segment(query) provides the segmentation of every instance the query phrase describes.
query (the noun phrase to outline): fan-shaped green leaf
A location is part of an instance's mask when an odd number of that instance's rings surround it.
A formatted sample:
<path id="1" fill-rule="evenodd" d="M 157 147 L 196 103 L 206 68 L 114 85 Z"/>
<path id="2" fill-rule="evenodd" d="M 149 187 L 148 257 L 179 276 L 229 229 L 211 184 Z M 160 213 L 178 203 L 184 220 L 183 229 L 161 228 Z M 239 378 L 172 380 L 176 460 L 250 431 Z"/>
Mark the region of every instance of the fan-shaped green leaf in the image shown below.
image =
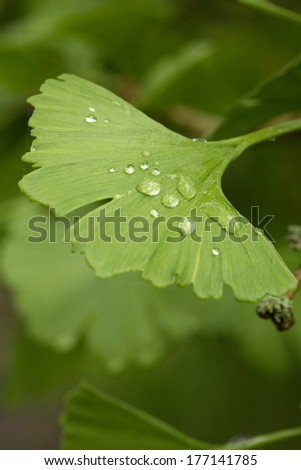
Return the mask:
<path id="1" fill-rule="evenodd" d="M 266 449 L 276 443 L 300 437 L 301 433 L 301 427 L 297 427 L 256 436 L 248 439 L 229 443 L 225 445 L 213 445 L 192 438 L 163 422 L 125 403 L 113 398 L 86 384 L 82 384 L 70 395 L 67 411 L 63 418 L 63 438 L 62 445 L 64 449 L 111 449 L 140 450 L 144 449 L 153 450 L 166 449 L 170 450 L 207 449 Z"/>
<path id="2" fill-rule="evenodd" d="M 94 356 L 100 360 L 108 371 L 117 372 L 131 364 L 148 365 L 159 359 L 178 341 L 183 340 L 199 329 L 201 321 L 197 299 L 191 299 L 189 308 L 178 302 L 178 296 L 168 290 L 161 290 L 159 296 L 152 286 L 133 273 L 111 279 L 98 280 L 78 255 L 71 255 L 67 245 L 60 241 L 52 243 L 48 240 L 42 243 L 30 243 L 26 240 L 29 235 L 35 235 L 28 227 L 29 219 L 36 217 L 40 220 L 39 225 L 45 227 L 49 226 L 46 212 L 36 205 L 21 200 L 11 212 L 11 221 L 8 228 L 9 236 L 3 251 L 3 264 L 4 276 L 14 294 L 19 313 L 24 320 L 26 329 L 32 337 L 60 352 L 72 350 L 82 338 Z M 57 227 L 58 240 L 62 238 L 62 224 Z M 45 221 L 42 225 L 41 216 Z"/>
<path id="3" fill-rule="evenodd" d="M 49 80 L 43 85 L 41 94 L 30 99 L 36 109 L 30 123 L 36 138 L 33 150 L 25 155 L 24 160 L 40 168 L 23 178 L 20 187 L 30 198 L 55 208 L 57 215 L 63 215 L 80 209 L 93 202 L 102 201 L 102 206 L 89 212 L 81 218 L 79 231 L 82 238 L 87 237 L 84 244 L 72 230 L 73 241 L 83 252 L 98 276 L 107 277 L 126 271 L 143 271 L 143 277 L 162 287 L 175 283 L 183 287 L 193 283 L 195 293 L 201 298 L 221 297 L 223 283 L 231 286 L 237 299 L 253 301 L 267 294 L 279 295 L 295 287 L 296 281 L 275 251 L 271 243 L 248 222 L 231 223 L 239 214 L 224 196 L 220 185 L 221 177 L 227 165 L 247 147 L 266 139 L 301 128 L 300 119 L 238 138 L 217 142 L 192 141 L 163 127 L 105 89 L 74 76 L 64 75 L 58 80 Z M 133 222 L 137 216 L 143 219 L 144 238 L 133 237 Z M 120 226 L 120 233 L 116 234 L 117 219 L 120 215 L 126 219 Z M 114 223 L 105 223 L 104 216 L 113 218 Z M 103 234 L 105 228 L 106 242 Z"/>
<path id="4" fill-rule="evenodd" d="M 150 449 L 206 449 L 213 447 L 209 444 L 203 443 L 184 434 L 163 422 L 135 408 L 109 396 L 88 385 L 82 385 L 70 396 L 68 409 L 63 421 L 63 440 L 62 444 L 64 449 L 127 449 Z"/>
<path id="5" fill-rule="evenodd" d="M 143 365 L 158 360 L 176 344 L 198 334 L 201 341 L 212 336 L 230 337 L 239 347 L 246 360 L 263 369 L 265 373 L 284 374 L 290 369 L 293 354 L 300 356 L 299 338 L 300 334 L 298 322 L 288 335 L 280 335 L 270 326 L 256 317 L 254 304 L 242 304 L 234 300 L 228 288 L 221 302 L 209 301 L 200 302 L 189 289 L 180 289 L 173 286 L 167 289 L 155 289 L 135 275 L 129 274 L 106 280 L 98 280 L 78 256 L 70 254 L 68 245 L 59 240 L 54 244 L 48 241 L 38 244 L 26 242 L 27 235 L 33 235 L 26 225 L 32 217 L 44 217 L 48 213 L 36 205 L 20 200 L 2 206 L 2 214 L 7 214 L 6 226 L 9 237 L 0 246 L 3 250 L 3 262 L 1 253 L 1 264 L 3 268 L 3 276 L 14 296 L 18 311 L 23 320 L 26 331 L 41 344 L 60 352 L 70 351 L 83 339 L 94 357 L 98 358 L 109 371 L 117 371 L 131 364 Z M 58 239 L 63 236 L 61 224 L 57 228 Z M 300 304 L 297 297 L 294 309 L 297 313 Z M 286 261 L 291 257 L 288 249 L 284 254 Z M 296 262 L 292 254 L 289 265 L 294 266 Z M 16 369 L 12 374 L 22 381 Z M 48 226 L 48 221 L 43 225 Z"/>

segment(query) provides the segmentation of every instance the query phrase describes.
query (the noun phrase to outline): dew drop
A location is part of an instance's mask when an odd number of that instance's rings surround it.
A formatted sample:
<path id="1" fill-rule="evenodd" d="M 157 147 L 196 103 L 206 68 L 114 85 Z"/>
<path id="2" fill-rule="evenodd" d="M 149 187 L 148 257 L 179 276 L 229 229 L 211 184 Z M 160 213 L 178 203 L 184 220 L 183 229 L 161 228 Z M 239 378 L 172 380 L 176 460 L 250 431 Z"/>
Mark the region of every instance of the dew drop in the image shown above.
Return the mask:
<path id="1" fill-rule="evenodd" d="M 202 142 L 207 143 L 207 140 L 203 138 L 193 138 L 192 141 L 195 142 Z"/>
<path id="2" fill-rule="evenodd" d="M 157 218 L 159 216 L 159 212 L 155 209 L 151 209 L 153 210 L 150 210 L 150 215 L 155 218 Z"/>
<path id="3" fill-rule="evenodd" d="M 212 255 L 217 256 L 221 255 L 220 254 L 220 251 L 217 249 L 212 249 L 211 251 Z"/>
<path id="4" fill-rule="evenodd" d="M 131 164 L 129 165 L 128 166 L 124 168 L 124 172 L 129 175 L 132 175 L 135 171 L 135 169 L 133 165 Z"/>
<path id="5" fill-rule="evenodd" d="M 105 118 L 103 122 L 107 124 L 111 122 L 110 120 L 106 119 Z"/>
<path id="6" fill-rule="evenodd" d="M 173 180 L 177 178 L 177 175 L 175 174 L 166 174 L 167 177 Z"/>
<path id="7" fill-rule="evenodd" d="M 116 168 L 114 167 L 112 167 L 108 169 L 108 172 L 111 173 L 115 173 L 116 172 Z"/>
<path id="8" fill-rule="evenodd" d="M 231 217 L 228 217 L 229 225 L 229 233 L 238 236 L 242 234 L 245 226 L 247 224 L 236 220 L 236 219 L 237 218 L 229 216 Z"/>
<path id="9" fill-rule="evenodd" d="M 191 179 L 185 176 L 180 176 L 179 181 L 177 187 L 178 192 L 186 199 L 188 200 L 192 199 L 195 195 L 196 194 L 196 190 L 193 183 Z"/>
<path id="10" fill-rule="evenodd" d="M 244 229 L 245 225 L 245 224 L 241 222 L 237 222 L 239 223 L 236 223 L 235 228 L 235 233 L 238 235 L 242 233 Z"/>
<path id="11" fill-rule="evenodd" d="M 159 176 L 161 172 L 160 171 L 158 168 L 155 168 L 151 170 L 150 173 L 151 175 L 155 176 Z"/>
<path id="12" fill-rule="evenodd" d="M 146 179 L 143 181 L 136 187 L 137 191 L 143 194 L 150 196 L 155 196 L 159 194 L 161 190 L 161 187 L 159 183 L 150 179 Z"/>
<path id="13" fill-rule="evenodd" d="M 144 170 L 144 171 L 148 169 L 149 167 L 149 163 L 146 161 L 140 164 L 140 169 Z"/>
<path id="14" fill-rule="evenodd" d="M 122 105 L 119 101 L 115 100 L 112 101 L 114 105 L 115 104 L 117 106 L 122 106 Z"/>
<path id="15" fill-rule="evenodd" d="M 144 157 L 148 157 L 152 154 L 148 151 L 146 150 L 142 152 L 142 154 Z"/>
<path id="16" fill-rule="evenodd" d="M 90 113 L 91 112 L 95 112 L 96 111 L 95 107 L 91 106 L 89 108 Z"/>
<path id="17" fill-rule="evenodd" d="M 97 122 L 97 118 L 93 115 L 89 115 L 85 118 L 85 122 L 88 123 L 95 123 Z"/>
<path id="18" fill-rule="evenodd" d="M 184 217 L 181 222 L 178 223 L 178 227 L 180 231 L 183 235 L 187 236 L 193 233 L 196 229 L 196 223 L 194 219 L 190 217 Z"/>
<path id="19" fill-rule="evenodd" d="M 168 208 L 173 208 L 177 207 L 180 201 L 176 194 L 170 193 L 172 194 L 167 194 L 163 196 L 161 201 L 164 206 Z"/>

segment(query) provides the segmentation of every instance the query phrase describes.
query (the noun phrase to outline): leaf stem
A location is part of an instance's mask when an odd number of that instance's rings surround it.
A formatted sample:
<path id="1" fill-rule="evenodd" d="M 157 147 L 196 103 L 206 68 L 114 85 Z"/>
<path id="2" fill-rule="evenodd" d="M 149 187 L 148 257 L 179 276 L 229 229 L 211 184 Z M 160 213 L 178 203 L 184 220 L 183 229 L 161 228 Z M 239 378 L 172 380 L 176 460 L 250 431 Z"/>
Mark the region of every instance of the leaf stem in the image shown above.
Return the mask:
<path id="1" fill-rule="evenodd" d="M 301 427 L 296 427 L 294 428 L 288 429 L 257 436 L 240 442 L 233 446 L 233 445 L 229 444 L 225 445 L 225 449 L 245 450 L 260 449 L 265 449 L 270 446 L 289 439 L 297 437 L 301 437 Z"/>
<path id="2" fill-rule="evenodd" d="M 291 21 L 295 23 L 301 24 L 301 15 L 298 13 L 287 9 L 264 0 L 231 0 L 238 3 L 256 10 L 284 19 Z"/>
<path id="3" fill-rule="evenodd" d="M 237 145 L 238 151 L 234 158 L 238 157 L 243 151 L 249 147 L 257 144 L 267 140 L 273 140 L 277 137 L 293 132 L 301 130 L 301 119 L 297 119 L 290 121 L 284 122 L 273 126 L 264 128 L 245 135 L 229 139 L 225 141 L 230 144 Z"/>

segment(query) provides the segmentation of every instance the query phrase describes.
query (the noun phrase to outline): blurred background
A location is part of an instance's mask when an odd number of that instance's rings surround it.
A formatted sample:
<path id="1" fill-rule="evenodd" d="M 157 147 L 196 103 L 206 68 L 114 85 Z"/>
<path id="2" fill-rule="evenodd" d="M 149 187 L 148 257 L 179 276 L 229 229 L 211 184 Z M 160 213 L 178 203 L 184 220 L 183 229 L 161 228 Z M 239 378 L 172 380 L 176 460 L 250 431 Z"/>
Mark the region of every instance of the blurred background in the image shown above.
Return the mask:
<path id="1" fill-rule="evenodd" d="M 301 421 L 301 298 L 295 301 L 296 325 L 290 331 L 278 333 L 271 323 L 257 318 L 254 304 L 237 303 L 228 290 L 221 301 L 199 301 L 188 288 L 155 289 L 137 275 L 127 275 L 108 280 L 97 280 L 81 258 L 70 254 L 70 247 L 62 244 L 26 246 L 26 222 L 29 216 L 43 211 L 19 194 L 17 183 L 30 168 L 20 160 L 32 143 L 28 123 L 32 110 L 25 100 L 38 92 L 43 80 L 64 73 L 72 73 L 100 84 L 126 99 L 164 125 L 189 137 L 210 137 L 230 108 L 246 93 L 275 73 L 300 53 L 301 26 L 243 8 L 228 0 L 53 0 L 0 0 L 0 283 L 0 449 L 54 449 L 59 447 L 60 433 L 58 418 L 64 408 L 64 395 L 84 378 L 106 391 L 164 420 L 191 435 L 210 442 L 224 442 L 240 436 L 250 436 L 298 425 Z M 255 147 L 229 167 L 223 179 L 224 194 L 248 218 L 251 206 L 260 206 L 261 214 L 276 214 L 269 228 L 283 259 L 293 270 L 300 262 L 300 255 L 289 250 L 285 238 L 288 224 L 301 224 L 300 209 L 301 135 L 296 134 Z M 301 13 L 300 0 L 284 0 L 276 3 Z M 286 443 L 286 448 L 301 448 L 301 443 L 295 439 Z"/>

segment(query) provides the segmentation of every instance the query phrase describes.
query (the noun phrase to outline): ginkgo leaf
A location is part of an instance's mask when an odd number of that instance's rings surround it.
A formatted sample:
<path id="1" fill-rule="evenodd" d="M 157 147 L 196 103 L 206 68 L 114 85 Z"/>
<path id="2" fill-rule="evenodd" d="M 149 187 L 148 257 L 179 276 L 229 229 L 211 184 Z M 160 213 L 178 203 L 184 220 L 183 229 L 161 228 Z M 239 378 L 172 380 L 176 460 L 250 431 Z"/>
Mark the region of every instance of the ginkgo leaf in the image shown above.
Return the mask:
<path id="1" fill-rule="evenodd" d="M 296 280 L 286 267 L 270 242 L 237 212 L 224 195 L 221 188 L 221 177 L 228 164 L 242 153 L 244 149 L 263 140 L 301 128 L 301 120 L 292 121 L 240 137 L 218 142 L 193 141 L 175 133 L 158 124 L 118 97 L 99 86 L 74 76 L 63 75 L 56 80 L 47 80 L 41 89 L 42 93 L 30 99 L 35 108 L 30 124 L 33 128 L 34 141 L 32 151 L 25 154 L 24 159 L 38 169 L 25 176 L 19 186 L 31 199 L 55 208 L 56 214 L 62 216 L 79 210 L 91 203 L 99 201 L 99 207 L 82 216 L 71 232 L 74 244 L 81 249 L 98 276 L 105 277 L 128 271 L 143 271 L 143 277 L 152 281 L 155 286 L 164 287 L 174 283 L 183 286 L 193 284 L 194 292 L 201 298 L 219 298 L 222 294 L 223 283 L 232 287 L 236 298 L 253 302 L 267 294 L 280 295 L 296 286 Z"/>
<path id="2" fill-rule="evenodd" d="M 162 97 L 171 86 L 185 76 L 185 74 L 213 55 L 214 49 L 210 42 L 206 41 L 199 41 L 190 43 L 180 50 L 178 51 L 176 55 L 164 57 L 155 64 L 146 75 L 139 98 L 139 104 L 143 107 L 151 105 L 162 100 Z"/>
<path id="3" fill-rule="evenodd" d="M 300 326 L 299 321 L 288 336 L 275 334 L 274 328 L 258 319 L 254 305 L 235 301 L 230 290 L 226 288 L 222 301 L 200 301 L 192 293 L 190 288 L 182 289 L 172 286 L 166 289 L 155 289 L 136 273 L 130 273 L 108 279 L 98 279 L 78 255 L 71 255 L 68 244 L 62 242 L 63 226 L 59 224 L 57 229 L 58 242 L 27 243 L 27 237 L 34 234 L 28 227 L 28 220 L 45 220 L 44 227 L 50 226 L 55 219 L 49 222 L 47 210 L 21 198 L 2 205 L 0 214 L 6 214 L 7 218 L 1 226 L 5 225 L 7 236 L 5 242 L 0 244 L 1 276 L 14 296 L 14 302 L 27 334 L 41 345 L 40 364 L 36 364 L 37 369 L 43 367 L 43 346 L 52 348 L 56 352 L 65 354 L 82 344 L 92 357 L 97 359 L 97 367 L 101 364 L 105 370 L 116 373 L 132 365 L 143 367 L 154 364 L 181 343 L 186 342 L 197 334 L 202 344 L 209 337 L 216 336 L 230 338 L 239 349 L 246 361 L 263 370 L 265 374 L 281 375 L 290 370 L 293 355 L 300 358 Z M 38 349 L 29 348 L 30 356 L 22 348 L 17 351 L 18 360 L 16 368 L 11 364 L 10 380 L 21 381 L 19 370 L 24 368 L 24 361 L 29 360 Z M 295 255 L 288 249 L 281 252 L 291 267 L 295 266 Z M 296 313 L 301 306 L 297 295 L 294 308 Z M 23 391 L 20 383 L 19 391 Z"/>
<path id="4" fill-rule="evenodd" d="M 67 406 L 67 410 L 63 416 L 62 423 L 63 430 L 62 447 L 66 449 L 87 449 L 108 450 L 123 449 L 130 450 L 146 449 L 151 450 L 166 449 L 170 450 L 207 449 L 268 449 L 274 444 L 279 442 L 283 446 L 285 441 L 301 437 L 301 427 L 287 429 L 230 442 L 223 445 L 204 442 L 185 434 L 162 421 L 128 404 L 110 396 L 85 383 L 79 386 L 70 394 Z"/>
<path id="5" fill-rule="evenodd" d="M 3 276 L 13 293 L 17 309 L 24 322 L 26 330 L 31 337 L 61 353 L 73 350 L 81 340 L 96 359 L 110 372 L 119 372 L 129 365 L 148 366 L 159 360 L 179 341 L 183 341 L 200 329 L 201 319 L 199 312 L 199 302 L 188 293 L 189 309 L 179 301 L 179 295 L 169 290 L 160 290 L 159 295 L 150 283 L 142 280 L 140 276 L 134 273 L 103 280 L 98 279 L 79 256 L 70 254 L 69 246 L 62 242 L 64 228 L 58 224 L 56 231 L 59 240 L 53 244 L 49 239 L 41 243 L 28 242 L 27 237 L 35 235 L 28 227 L 28 220 L 44 221 L 43 227 L 48 227 L 52 224 L 45 209 L 21 199 L 11 209 L 11 220 L 7 227 L 9 236 L 3 248 Z"/>
<path id="6" fill-rule="evenodd" d="M 204 443 L 188 436 L 178 430 L 154 417 L 119 400 L 109 396 L 86 384 L 82 384 L 69 396 L 67 413 L 63 416 L 63 433 L 62 448 L 67 449 L 156 449 L 204 449 L 213 448 L 211 444 Z"/>

